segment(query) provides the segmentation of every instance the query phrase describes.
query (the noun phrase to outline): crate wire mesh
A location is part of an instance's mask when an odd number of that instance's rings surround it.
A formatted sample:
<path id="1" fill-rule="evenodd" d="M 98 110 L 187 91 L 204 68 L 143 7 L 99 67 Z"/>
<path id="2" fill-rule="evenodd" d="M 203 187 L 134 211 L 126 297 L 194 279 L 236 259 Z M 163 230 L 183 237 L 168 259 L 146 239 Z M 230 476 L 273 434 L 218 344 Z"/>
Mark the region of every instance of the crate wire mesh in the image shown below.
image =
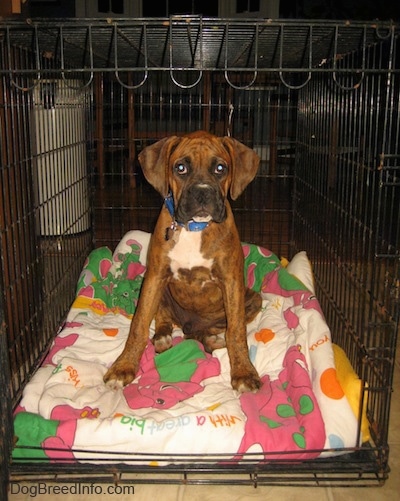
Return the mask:
<path id="1" fill-rule="evenodd" d="M 365 122 L 380 123 L 384 109 L 370 104 L 376 100 L 384 104 L 388 98 L 399 102 L 398 80 L 395 86 L 395 96 L 387 96 L 386 79 L 380 77 L 372 83 L 367 82 L 359 96 L 353 96 L 354 102 L 344 103 L 342 93 L 335 89 L 328 89 L 317 79 L 302 96 L 299 108 L 299 145 L 303 150 L 296 173 L 296 212 L 300 215 L 294 228 L 296 243 L 303 242 L 312 260 L 320 291 L 319 295 L 337 343 L 344 347 L 352 363 L 369 387 L 368 395 L 376 404 L 369 408 L 374 440 L 387 440 L 387 429 L 381 430 L 378 423 L 385 419 L 382 411 L 390 407 L 393 363 L 392 356 L 396 348 L 396 318 L 398 321 L 399 255 L 398 245 L 399 189 L 398 171 L 399 165 L 399 136 L 393 141 L 393 130 L 367 129 Z M 316 92 L 330 112 L 329 121 L 323 120 L 313 112 L 315 104 L 310 98 Z M 398 109 L 393 111 L 392 119 L 398 121 Z M 385 154 L 380 154 L 383 141 L 384 147 Z M 386 166 L 380 164 L 383 156 Z M 313 225 L 309 224 L 313 214 Z"/>
<path id="2" fill-rule="evenodd" d="M 283 254 L 288 255 L 290 245 L 288 229 L 291 211 L 286 202 L 286 194 L 290 189 L 294 158 L 295 124 L 293 120 L 296 104 L 292 91 L 269 85 L 247 91 L 239 90 L 231 91 L 219 77 L 208 74 L 196 89 L 181 89 L 174 84 L 166 73 L 152 72 L 152 78 L 134 93 L 121 87 L 117 81 L 101 76 L 96 76 L 96 115 L 102 126 L 95 129 L 99 131 L 96 155 L 98 162 L 96 186 L 110 186 L 112 190 L 100 190 L 94 199 L 95 222 L 101 220 L 101 225 L 95 225 L 96 240 L 112 246 L 117 245 L 122 230 L 138 226 L 148 231 L 152 230 L 160 209 L 160 197 L 144 181 L 136 161 L 137 153 L 143 147 L 170 134 L 183 134 L 185 130 L 206 129 L 222 136 L 229 130 L 236 137 L 256 148 L 263 159 L 259 173 L 259 183 L 250 185 L 239 201 L 233 204 L 238 220 L 242 220 L 242 239 L 252 241 L 260 241 L 263 232 L 269 235 L 262 239 L 272 243 Z M 263 214 L 267 211 L 281 214 L 276 219 L 274 228 L 268 226 Z M 269 158 L 278 154 L 282 157 L 279 168 L 269 171 Z M 244 224 L 252 210 L 252 224 Z M 263 144 L 263 137 L 269 137 L 268 145 Z M 108 203 L 113 196 L 114 203 Z M 277 181 L 272 185 L 271 180 Z"/>
<path id="3" fill-rule="evenodd" d="M 382 483 L 388 475 L 388 425 L 400 302 L 399 143 L 399 28 L 389 23 L 327 22 L 210 19 L 184 16 L 169 19 L 111 20 L 37 20 L 24 23 L 9 21 L 0 24 L 1 63 L 0 102 L 1 158 L 0 223 L 2 306 L 0 315 L 1 383 L 7 398 L 1 402 L 5 433 L 0 471 L 6 476 L 53 474 L 104 475 L 105 481 L 115 480 L 115 466 L 78 465 L 8 464 L 13 438 L 11 412 L 61 324 L 74 297 L 76 281 L 84 261 L 93 246 L 108 245 L 113 248 L 127 229 L 138 228 L 151 232 L 160 208 L 160 198 L 143 179 L 136 158 L 141 148 L 165 136 L 203 128 L 219 135 L 230 134 L 259 152 L 262 163 L 256 179 L 233 205 L 242 240 L 260 244 L 289 259 L 297 250 L 306 250 L 313 264 L 319 297 L 336 343 L 342 346 L 368 391 L 368 416 L 373 440 L 351 454 L 334 458 L 293 464 L 290 459 L 256 467 L 252 464 L 223 468 L 211 463 L 198 465 L 195 457 L 177 458 L 177 465 L 156 473 L 136 464 L 133 471 L 149 475 L 152 481 L 203 481 L 225 483 L 224 473 L 239 483 L 320 484 Z M 118 479 L 128 481 L 132 467 L 120 466 Z M 218 472 L 217 481 L 206 476 Z"/>

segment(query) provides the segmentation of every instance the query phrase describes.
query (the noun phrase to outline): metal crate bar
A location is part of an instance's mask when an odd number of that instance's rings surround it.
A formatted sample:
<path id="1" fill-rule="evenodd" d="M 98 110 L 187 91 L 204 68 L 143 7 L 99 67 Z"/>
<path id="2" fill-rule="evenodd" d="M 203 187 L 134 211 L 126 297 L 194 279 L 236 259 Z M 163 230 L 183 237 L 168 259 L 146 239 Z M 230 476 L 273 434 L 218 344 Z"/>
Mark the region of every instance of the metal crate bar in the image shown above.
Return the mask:
<path id="1" fill-rule="evenodd" d="M 181 83 L 177 75 L 182 70 L 193 74 L 189 86 L 194 86 L 201 80 L 203 71 L 218 71 L 225 75 L 226 83 L 233 85 L 228 74 L 232 71 L 246 73 L 250 77 L 245 87 L 250 87 L 255 81 L 258 73 L 277 73 L 285 85 L 292 86 L 285 75 L 290 74 L 305 76 L 305 85 L 314 73 L 331 73 L 336 82 L 338 74 L 356 75 L 360 81 L 366 74 L 379 72 L 381 68 L 368 65 L 368 50 L 380 43 L 391 44 L 398 35 L 400 29 L 392 23 L 332 22 L 316 23 L 287 20 L 283 21 L 263 20 L 230 20 L 185 16 L 177 16 L 163 19 L 95 20 L 29 20 L 25 23 L 9 22 L 4 26 L 0 24 L 0 43 L 6 47 L 8 55 L 3 62 L 0 71 L 8 73 L 14 85 L 19 85 L 15 77 L 24 73 L 37 80 L 58 72 L 64 78 L 77 71 L 84 75 L 82 85 L 90 85 L 95 72 L 111 72 L 122 82 L 122 74 L 128 72 L 135 74 L 135 83 L 122 83 L 135 87 L 143 85 L 151 71 L 167 70 L 175 83 L 188 89 L 188 83 Z M 10 51 L 13 46 L 29 48 L 35 56 L 34 67 L 15 70 L 10 59 Z M 50 70 L 43 67 L 40 60 L 43 53 L 61 63 Z M 351 66 L 342 65 L 342 60 L 361 53 Z M 74 68 L 65 66 L 67 61 L 74 61 Z M 396 72 L 400 71 L 395 67 L 390 70 Z"/>

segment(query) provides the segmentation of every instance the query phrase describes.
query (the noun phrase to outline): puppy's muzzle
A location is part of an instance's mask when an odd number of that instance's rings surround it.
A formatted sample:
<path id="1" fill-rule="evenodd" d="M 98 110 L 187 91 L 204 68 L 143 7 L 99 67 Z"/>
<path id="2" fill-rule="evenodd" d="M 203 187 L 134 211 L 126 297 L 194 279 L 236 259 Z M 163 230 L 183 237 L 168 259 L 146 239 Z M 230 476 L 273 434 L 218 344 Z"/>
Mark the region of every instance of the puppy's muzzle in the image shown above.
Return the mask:
<path id="1" fill-rule="evenodd" d="M 185 224 L 192 220 L 198 221 L 199 220 L 211 220 L 218 223 L 223 222 L 226 218 L 225 200 L 221 193 L 220 189 L 209 184 L 203 183 L 198 183 L 190 186 L 183 192 L 176 209 L 176 220 Z"/>

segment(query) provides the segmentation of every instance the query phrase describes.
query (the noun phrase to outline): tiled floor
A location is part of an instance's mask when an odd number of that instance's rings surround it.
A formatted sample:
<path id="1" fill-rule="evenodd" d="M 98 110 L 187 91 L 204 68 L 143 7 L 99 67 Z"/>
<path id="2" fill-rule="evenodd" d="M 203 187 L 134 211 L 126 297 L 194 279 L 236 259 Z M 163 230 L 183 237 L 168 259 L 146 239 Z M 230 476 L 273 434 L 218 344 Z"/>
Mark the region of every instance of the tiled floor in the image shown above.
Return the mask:
<path id="1" fill-rule="evenodd" d="M 396 361 L 392 400 L 389 441 L 391 447 L 390 456 L 391 473 L 383 487 L 346 488 L 332 487 L 294 487 L 260 486 L 256 488 L 248 486 L 164 485 L 135 485 L 129 494 L 106 492 L 108 488 L 114 486 L 97 484 L 92 495 L 75 493 L 71 490 L 69 494 L 65 493 L 55 494 L 50 492 L 41 494 L 34 491 L 35 484 L 19 484 L 13 487 L 15 491 L 20 488 L 20 493 L 10 494 L 9 501 L 26 501 L 34 499 L 38 501 L 86 501 L 91 498 L 97 501 L 103 501 L 115 499 L 121 501 L 137 499 L 141 501 L 153 501 L 160 497 L 163 501 L 182 500 L 200 501 L 227 500 L 231 501 L 249 499 L 259 500 L 292 501 L 307 499 L 307 501 L 330 501 L 346 499 L 346 501 L 361 501 L 391 500 L 398 499 L 400 488 L 400 397 L 400 355 L 398 351 Z M 70 488 L 65 484 L 57 484 L 60 488 L 64 486 L 66 490 Z M 88 484 L 86 493 L 91 491 Z M 98 490 L 102 488 L 103 494 Z"/>

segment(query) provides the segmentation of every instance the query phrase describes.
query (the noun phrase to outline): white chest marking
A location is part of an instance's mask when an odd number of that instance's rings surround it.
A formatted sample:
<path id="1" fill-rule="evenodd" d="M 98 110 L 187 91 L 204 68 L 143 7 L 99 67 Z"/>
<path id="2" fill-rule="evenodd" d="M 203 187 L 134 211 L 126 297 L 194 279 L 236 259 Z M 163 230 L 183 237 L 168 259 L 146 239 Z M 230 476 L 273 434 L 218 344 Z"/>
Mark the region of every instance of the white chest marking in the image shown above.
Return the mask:
<path id="1" fill-rule="evenodd" d="M 169 256 L 171 263 L 170 265 L 174 278 L 178 278 L 178 270 L 182 268 L 189 269 L 200 266 L 211 269 L 213 263 L 213 259 L 205 259 L 200 250 L 201 246 L 202 231 L 194 232 L 187 231 L 185 228 L 182 228 L 179 235 L 179 239 L 169 253 Z"/>

